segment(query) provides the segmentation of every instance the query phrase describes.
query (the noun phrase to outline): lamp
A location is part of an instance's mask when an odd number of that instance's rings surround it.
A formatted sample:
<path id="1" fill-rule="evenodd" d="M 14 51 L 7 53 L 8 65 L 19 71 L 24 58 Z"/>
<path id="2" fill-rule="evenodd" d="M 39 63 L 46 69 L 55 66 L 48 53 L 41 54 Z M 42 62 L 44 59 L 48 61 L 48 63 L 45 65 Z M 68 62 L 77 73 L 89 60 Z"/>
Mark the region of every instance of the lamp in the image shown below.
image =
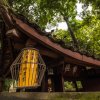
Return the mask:
<path id="1" fill-rule="evenodd" d="M 34 48 L 26 48 L 24 49 L 20 52 L 18 56 L 12 64 L 10 68 L 11 72 L 12 78 L 14 81 L 14 86 L 17 88 L 36 88 L 41 85 L 41 82 L 43 78 L 46 68 L 46 66 L 38 50 Z"/>

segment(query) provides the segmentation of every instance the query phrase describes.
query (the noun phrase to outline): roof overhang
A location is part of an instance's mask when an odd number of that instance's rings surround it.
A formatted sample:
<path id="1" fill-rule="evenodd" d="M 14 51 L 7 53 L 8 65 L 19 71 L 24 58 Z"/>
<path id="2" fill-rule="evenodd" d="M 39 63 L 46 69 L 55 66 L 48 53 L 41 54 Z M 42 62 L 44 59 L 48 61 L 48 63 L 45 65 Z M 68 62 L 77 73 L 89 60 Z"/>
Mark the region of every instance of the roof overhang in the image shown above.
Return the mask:
<path id="1" fill-rule="evenodd" d="M 54 51 L 59 53 L 63 55 L 66 60 L 66 61 L 70 61 L 70 62 L 75 60 L 77 63 L 78 64 L 80 64 L 90 66 L 96 66 L 100 67 L 100 61 L 92 58 L 93 57 L 88 57 L 85 55 L 81 55 L 80 53 L 74 52 L 68 49 L 66 49 L 62 47 L 58 44 L 51 41 L 47 36 L 43 36 L 32 27 L 25 23 L 21 20 L 19 19 L 15 16 L 13 16 L 13 20 L 14 19 L 16 23 L 16 27 L 22 31 L 28 36 L 31 38 L 36 40 L 40 43 L 46 46 Z"/>
<path id="2" fill-rule="evenodd" d="M 16 28 L 21 31 L 23 32 L 21 33 L 25 33 L 29 38 L 34 39 L 38 42 L 42 44 L 43 45 L 44 45 L 53 51 L 56 52 L 64 57 L 64 60 L 68 63 L 73 63 L 78 65 L 89 66 L 96 67 L 100 67 L 100 61 L 91 57 L 89 57 L 85 55 L 83 55 L 77 52 L 72 51 L 68 49 L 63 48 L 62 46 L 58 44 L 53 42 L 46 36 L 41 35 L 38 31 L 33 28 L 35 27 L 32 27 L 20 19 L 15 16 L 15 15 L 11 13 L 11 16 L 6 9 L 3 9 L 3 12 L 1 7 L 0 10 L 2 14 L 2 16 L 5 22 L 5 25 L 6 23 L 8 27 L 12 27 L 12 26 Z"/>

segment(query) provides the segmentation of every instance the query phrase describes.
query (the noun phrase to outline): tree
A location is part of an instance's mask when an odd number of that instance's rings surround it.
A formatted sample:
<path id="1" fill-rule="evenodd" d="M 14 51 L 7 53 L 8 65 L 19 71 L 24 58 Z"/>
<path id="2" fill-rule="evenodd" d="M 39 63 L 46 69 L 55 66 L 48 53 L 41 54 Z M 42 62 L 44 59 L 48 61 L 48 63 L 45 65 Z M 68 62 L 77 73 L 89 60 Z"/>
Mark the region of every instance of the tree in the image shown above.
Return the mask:
<path id="1" fill-rule="evenodd" d="M 78 48 L 78 45 L 77 40 L 75 36 L 74 32 L 71 27 L 69 20 L 72 20 L 74 17 L 75 19 L 75 17 L 77 13 L 76 12 L 76 8 L 75 10 L 76 6 L 77 0 L 55 0 L 57 1 L 51 0 L 38 0 L 36 1 L 30 0 L 30 3 L 28 0 L 23 2 L 23 0 L 19 1 L 19 5 L 18 2 L 16 5 L 15 3 L 15 8 L 17 11 L 18 13 L 18 11 L 23 12 L 23 13 L 25 16 L 29 15 L 33 15 L 34 13 L 35 17 L 34 15 L 36 22 L 40 22 L 39 23 L 37 23 L 41 25 L 42 23 L 43 28 L 46 24 L 47 26 L 47 23 L 52 23 L 54 21 L 59 22 L 59 18 L 61 22 L 62 19 L 63 20 L 67 23 L 69 34 L 70 32 L 71 37 L 76 48 Z M 23 5 L 23 9 L 21 9 L 21 11 L 18 9 L 22 8 Z M 32 19 L 34 19 L 33 16 Z"/>

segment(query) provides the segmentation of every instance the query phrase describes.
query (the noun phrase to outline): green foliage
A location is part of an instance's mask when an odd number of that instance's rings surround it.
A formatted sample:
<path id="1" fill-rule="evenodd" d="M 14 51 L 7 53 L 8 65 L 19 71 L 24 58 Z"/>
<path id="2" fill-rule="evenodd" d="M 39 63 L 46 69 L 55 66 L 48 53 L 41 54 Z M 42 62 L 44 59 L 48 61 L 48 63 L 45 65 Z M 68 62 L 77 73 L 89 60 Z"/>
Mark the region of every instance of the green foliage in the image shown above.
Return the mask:
<path id="1" fill-rule="evenodd" d="M 66 17 L 71 19 L 75 17 L 77 13 L 76 12 L 76 4 L 77 0 L 55 0 L 57 1 L 51 0 L 36 0 L 38 1 L 32 0 L 17 0 L 15 1 L 14 1 L 13 5 L 13 9 L 18 13 L 22 14 L 27 17 L 30 21 L 34 21 L 39 25 L 42 27 L 46 27 L 47 23 L 52 24 L 54 24 L 60 21 L 60 23 L 62 19 L 63 21 L 62 16 L 66 16 L 68 16 Z"/>
<path id="2" fill-rule="evenodd" d="M 5 79 L 3 86 L 3 91 L 9 91 L 10 86 L 12 82 L 12 79 Z"/>
<path id="3" fill-rule="evenodd" d="M 81 82 L 82 81 L 76 81 L 76 82 L 78 89 L 82 89 L 83 88 Z"/>
<path id="4" fill-rule="evenodd" d="M 65 81 L 64 84 L 65 91 L 74 91 L 75 92 L 76 91 L 75 84 L 71 81 Z M 81 82 L 82 81 L 76 81 L 77 86 L 78 90 L 82 89 L 83 88 Z"/>
<path id="5" fill-rule="evenodd" d="M 68 31 L 60 29 L 61 30 L 55 30 L 57 31 L 53 33 L 53 37 L 54 36 L 58 39 L 63 40 L 65 42 L 70 42 L 71 41 L 70 34 L 69 36 Z"/>
<path id="6" fill-rule="evenodd" d="M 76 90 L 74 86 L 73 82 L 65 81 L 67 82 L 64 82 L 65 91 L 75 91 Z"/>
<path id="7" fill-rule="evenodd" d="M 87 50 L 89 54 L 94 55 L 95 55 L 96 58 L 98 58 L 100 54 L 100 33 L 99 35 L 100 31 L 100 27 L 99 29 L 100 25 L 100 19 L 96 18 L 98 17 L 92 16 L 90 17 L 92 18 L 87 21 L 87 18 L 82 21 L 82 26 L 81 24 L 82 27 L 77 30 L 76 31 L 76 35 L 78 39 L 80 42 L 80 48 L 82 48 L 84 52 L 85 51 Z"/>

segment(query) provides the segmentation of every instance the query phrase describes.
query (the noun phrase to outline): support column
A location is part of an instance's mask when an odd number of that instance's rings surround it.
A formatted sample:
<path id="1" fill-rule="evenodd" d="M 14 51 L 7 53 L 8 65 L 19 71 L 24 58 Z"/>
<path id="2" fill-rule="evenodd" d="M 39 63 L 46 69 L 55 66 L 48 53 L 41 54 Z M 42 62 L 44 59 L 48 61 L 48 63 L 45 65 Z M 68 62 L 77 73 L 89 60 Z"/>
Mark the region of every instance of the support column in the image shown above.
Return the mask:
<path id="1" fill-rule="evenodd" d="M 4 91 L 3 90 L 3 80 L 4 79 L 0 78 L 0 92 Z"/>
<path id="2" fill-rule="evenodd" d="M 64 92 L 64 79 L 62 74 L 57 74 L 59 75 L 54 75 L 54 82 L 55 92 Z"/>
<path id="3" fill-rule="evenodd" d="M 48 79 L 47 72 L 45 72 L 41 86 L 41 91 L 44 92 L 48 92 Z"/>
<path id="4" fill-rule="evenodd" d="M 76 89 L 76 92 L 78 92 L 78 89 L 76 81 L 73 81 L 74 85 Z"/>
<path id="5" fill-rule="evenodd" d="M 65 91 L 64 88 L 64 83 L 63 70 L 63 66 L 59 66 L 55 68 L 54 71 L 54 84 L 55 92 L 64 92 Z"/>

